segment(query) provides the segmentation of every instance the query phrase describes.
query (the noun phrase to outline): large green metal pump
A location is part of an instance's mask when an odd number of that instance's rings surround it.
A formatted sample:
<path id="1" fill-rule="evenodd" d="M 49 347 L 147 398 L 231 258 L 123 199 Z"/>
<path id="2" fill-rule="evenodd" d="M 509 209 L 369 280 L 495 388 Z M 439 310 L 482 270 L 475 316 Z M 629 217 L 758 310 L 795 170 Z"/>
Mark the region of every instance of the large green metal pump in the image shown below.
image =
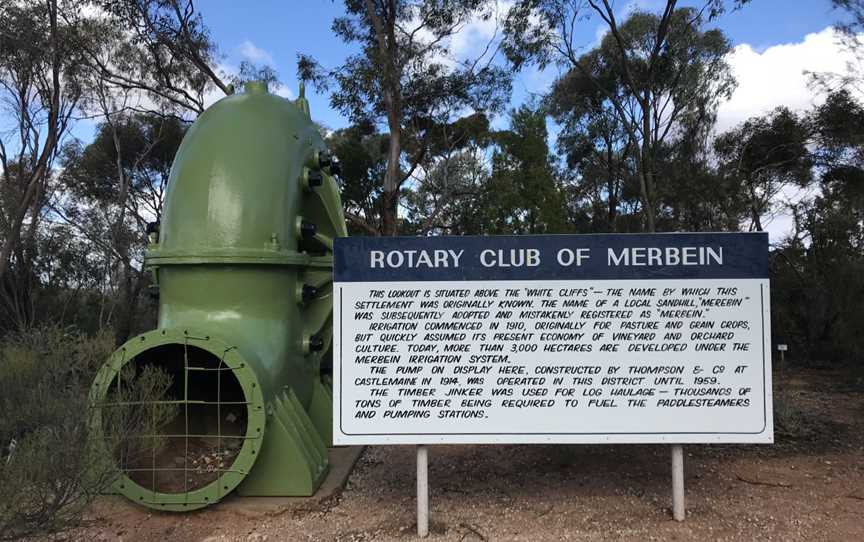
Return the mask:
<path id="1" fill-rule="evenodd" d="M 313 494 L 327 472 L 327 446 L 331 440 L 332 400 L 329 380 L 321 378 L 321 363 L 332 339 L 332 239 L 347 234 L 338 189 L 333 177 L 336 167 L 312 121 L 303 93 L 293 102 L 268 93 L 266 83 L 246 83 L 245 92 L 221 99 L 201 115 L 183 140 L 172 168 L 158 239 L 155 231 L 145 259 L 159 289 L 159 327 L 123 343 L 97 375 L 91 394 L 95 406 L 94 427 L 103 431 L 106 409 L 136 406 L 121 371 L 139 374 L 145 366 L 157 367 L 172 378 L 167 398 L 149 403 L 174 408 L 174 420 L 149 434 L 130 435 L 132 446 L 113 458 L 121 472 L 115 490 L 142 505 L 165 510 L 189 510 L 215 503 L 232 491 L 251 496 L 297 496 Z"/>

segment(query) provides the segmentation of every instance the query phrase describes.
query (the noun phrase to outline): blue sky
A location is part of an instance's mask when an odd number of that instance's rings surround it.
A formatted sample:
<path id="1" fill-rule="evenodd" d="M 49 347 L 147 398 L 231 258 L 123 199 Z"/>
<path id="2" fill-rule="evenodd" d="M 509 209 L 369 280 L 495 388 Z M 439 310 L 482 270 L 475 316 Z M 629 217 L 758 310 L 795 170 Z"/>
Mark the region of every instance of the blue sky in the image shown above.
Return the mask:
<path id="1" fill-rule="evenodd" d="M 283 0 L 199 0 L 198 6 L 227 64 L 236 66 L 244 58 L 253 57 L 269 62 L 278 72 L 282 81 L 292 93 L 296 94 L 295 60 L 298 52 L 309 53 L 327 67 L 337 66 L 351 50 L 332 35 L 330 28 L 332 20 L 342 12 L 342 2 L 326 0 L 287 1 Z M 735 45 L 747 44 L 757 55 L 775 45 L 802 43 L 806 35 L 821 32 L 837 19 L 837 13 L 832 11 L 829 0 L 753 0 L 744 10 L 726 14 L 713 24 L 723 30 Z M 532 92 L 542 92 L 555 76 L 552 68 L 546 75 L 530 71 L 518 75 L 514 83 L 513 105 L 518 105 Z M 330 108 L 327 97 L 308 92 L 314 117 L 329 127 L 337 128 L 346 125 L 345 118 Z M 657 10 L 663 4 L 662 0 L 641 0 L 634 2 L 617 2 L 622 14 L 635 7 Z M 584 24 L 586 47 L 594 42 L 600 26 L 597 21 L 589 21 Z"/>
<path id="2" fill-rule="evenodd" d="M 830 0 L 752 0 L 744 9 L 726 14 L 710 24 L 723 30 L 735 47 L 728 60 L 738 81 L 738 87 L 730 100 L 722 104 L 718 112 L 717 132 L 722 132 L 755 115 L 763 114 L 780 105 L 804 111 L 822 99 L 810 89 L 805 71 L 843 71 L 849 58 L 839 47 L 831 28 L 840 15 L 831 9 Z M 196 4 L 220 51 L 221 68 L 234 69 L 245 59 L 270 65 L 278 72 L 282 86 L 277 92 L 292 98 L 298 93 L 295 71 L 297 53 L 311 54 L 326 67 L 337 67 L 352 50 L 336 38 L 330 30 L 332 20 L 342 13 L 342 1 L 335 0 L 197 0 Z M 541 72 L 531 68 L 515 75 L 511 107 L 517 106 L 536 94 L 543 94 L 557 75 L 557 67 Z M 330 107 L 328 97 L 307 89 L 313 117 L 327 127 L 335 129 L 347 125 L 346 118 Z M 494 26 L 479 24 L 471 25 L 458 37 L 459 46 L 466 56 L 485 47 Z M 635 8 L 657 12 L 666 4 L 664 0 L 619 0 L 615 5 L 620 20 Z M 595 19 L 582 22 L 583 42 L 586 49 L 597 43 L 605 27 Z M 775 241 L 791 229 L 791 217 L 782 214 L 766 220 L 766 227 Z M 85 120 L 74 127 L 72 135 L 86 141 L 92 138 L 95 122 Z M 807 193 L 792 190 L 780 195 L 791 203 L 807 197 Z M 506 116 L 501 116 L 492 122 L 498 128 L 508 125 Z M 497 0 L 501 14 L 514 0 Z M 682 0 L 682 5 L 693 5 L 694 0 Z M 557 129 L 550 123 L 551 138 Z"/>
<path id="3" fill-rule="evenodd" d="M 728 59 L 739 85 L 731 99 L 721 105 L 718 114 L 717 131 L 722 132 L 755 115 L 763 114 L 780 105 L 796 110 L 805 110 L 820 102 L 822 98 L 809 88 L 806 71 L 843 71 L 848 58 L 841 52 L 831 28 L 841 15 L 832 10 L 830 0 L 752 0 L 745 8 L 726 14 L 710 24 L 723 30 L 735 48 Z M 244 59 L 263 61 L 276 69 L 284 86 L 279 93 L 293 97 L 297 91 L 295 68 L 297 52 L 310 54 L 327 67 L 337 67 L 353 49 L 338 40 L 330 30 L 331 21 L 343 11 L 339 0 L 199 0 L 198 5 L 222 54 L 225 67 L 237 66 Z M 511 107 L 521 104 L 533 94 L 545 92 L 557 74 L 557 68 L 548 68 L 544 73 L 531 68 L 515 76 Z M 330 107 L 328 97 L 307 89 L 313 117 L 330 129 L 347 125 L 346 119 Z M 468 27 L 460 38 L 460 46 L 466 55 L 483 49 L 493 29 L 479 24 Z M 615 5 L 620 20 L 635 8 L 657 12 L 665 5 L 665 0 L 619 0 Z M 765 225 L 774 243 L 790 231 L 793 222 L 787 212 L 766 218 Z M 597 43 L 605 28 L 596 18 L 582 23 L 584 47 L 588 48 Z M 778 197 L 792 203 L 813 194 L 791 188 Z M 508 125 L 506 116 L 501 116 L 492 122 L 498 128 Z M 497 0 L 501 14 L 514 0 Z M 693 0 L 682 0 L 682 5 L 694 5 Z M 557 128 L 550 124 L 550 133 L 553 138 Z"/>

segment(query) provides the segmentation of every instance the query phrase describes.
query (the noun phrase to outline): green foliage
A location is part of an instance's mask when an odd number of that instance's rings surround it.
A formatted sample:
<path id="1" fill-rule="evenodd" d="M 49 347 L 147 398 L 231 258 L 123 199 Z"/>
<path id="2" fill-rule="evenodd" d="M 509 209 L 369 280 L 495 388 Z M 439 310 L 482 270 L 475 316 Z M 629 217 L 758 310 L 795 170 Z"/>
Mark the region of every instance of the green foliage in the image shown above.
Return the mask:
<path id="1" fill-rule="evenodd" d="M 279 83 L 279 77 L 277 72 L 271 66 L 265 65 L 260 65 L 244 59 L 240 64 L 239 71 L 236 75 L 230 77 L 229 80 L 236 90 L 247 82 L 258 81 L 268 84 L 271 89 Z"/>
<path id="2" fill-rule="evenodd" d="M 864 141 L 857 123 L 864 120 L 864 107 L 849 98 L 848 93 L 842 92 L 828 97 L 825 103 L 809 115 L 813 136 L 810 142 L 811 158 L 816 164 L 814 170 L 818 175 L 819 195 L 794 207 L 796 233 L 779 247 L 773 259 L 773 327 L 779 342 L 789 342 L 792 356 L 809 364 L 840 363 L 858 365 L 864 364 L 864 305 L 860 301 L 864 296 Z"/>
<path id="3" fill-rule="evenodd" d="M 140 460 L 156 456 L 168 443 L 168 437 L 160 436 L 160 429 L 176 418 L 180 411 L 180 406 L 176 404 L 153 402 L 154 398 L 171 399 L 168 394 L 172 381 L 169 375 L 161 368 L 150 365 L 139 367 L 132 363 L 125 365 L 106 396 L 107 406 L 99 406 L 105 447 L 121 465 L 139 464 Z M 153 435 L 153 437 L 141 438 L 140 435 Z"/>
<path id="4" fill-rule="evenodd" d="M 80 198 L 93 203 L 104 205 L 116 202 L 122 181 L 118 173 L 118 164 L 124 177 L 129 179 L 131 192 L 137 203 L 145 207 L 138 212 L 151 214 L 156 218 L 161 205 L 150 200 L 160 196 L 165 190 L 173 159 L 189 125 L 175 118 L 151 114 L 114 115 L 110 121 L 99 122 L 93 140 L 85 145 L 78 141 L 74 141 L 64 147 L 61 157 L 63 164 L 63 172 L 60 179 L 64 187 Z"/>
<path id="5" fill-rule="evenodd" d="M 405 217 L 400 226 L 400 233 L 418 235 L 443 234 L 456 235 L 506 233 L 556 233 L 572 231 L 566 191 L 549 149 L 545 114 L 543 108 L 524 106 L 512 112 L 510 130 L 491 131 L 485 116 L 477 114 L 464 117 L 430 131 L 429 161 L 422 166 L 422 174 L 403 189 Z M 379 231 L 388 138 L 369 125 L 356 125 L 331 134 L 328 143 L 342 163 L 341 188 L 351 231 L 365 235 L 376 235 Z"/>
<path id="6" fill-rule="evenodd" d="M 0 36 L 0 72 L 10 79 L 5 90 L 14 92 L 16 85 L 27 86 L 41 95 L 37 98 L 46 106 L 52 97 L 50 72 L 55 67 L 63 74 L 62 91 L 65 99 L 77 100 L 85 90 L 87 76 L 83 49 L 97 42 L 99 32 L 106 29 L 101 25 L 79 25 L 75 19 L 75 6 L 70 3 L 60 3 L 56 7 L 49 1 L 31 2 L 21 2 L 10 0 L 0 0 L 0 25 L 4 29 Z M 57 10 L 56 34 L 51 33 L 51 10 Z M 34 108 L 30 113 L 40 117 L 48 113 Z M 8 105 L 29 105 L 27 96 L 22 103 L 11 101 Z M 55 66 L 53 57 L 56 51 L 61 63 Z"/>
<path id="7" fill-rule="evenodd" d="M 0 540 L 13 540 L 24 536 L 49 533 L 75 524 L 86 506 L 116 479 L 117 471 L 112 459 L 129 446 L 129 437 L 166 422 L 176 413 L 164 405 L 129 406 L 115 409 L 107 416 L 108 440 L 96 439 L 91 426 L 92 412 L 88 392 L 96 372 L 113 350 L 113 340 L 107 333 L 88 337 L 75 332 L 52 327 L 8 336 L 0 344 L 0 450 Z M 162 398 L 171 381 L 164 372 L 151 370 L 126 383 L 127 399 L 150 401 Z"/>
<path id="8" fill-rule="evenodd" d="M 800 396 L 793 391 L 779 388 L 774 393 L 773 402 L 774 424 L 776 434 L 790 440 L 798 440 L 818 437 L 820 433 L 832 431 L 827 425 L 825 419 L 816 415 L 802 403 Z"/>
<path id="9" fill-rule="evenodd" d="M 399 229 L 398 214 L 402 189 L 412 183 L 422 183 L 422 178 L 415 175 L 416 171 L 431 168 L 442 151 L 446 153 L 466 144 L 465 136 L 476 129 L 476 122 L 485 123 L 486 114 L 500 112 L 510 95 L 511 75 L 507 70 L 494 64 L 485 52 L 475 59 L 454 58 L 452 43 L 459 29 L 477 16 L 486 21 L 495 16 L 496 2 L 489 0 L 398 0 L 387 4 L 354 0 L 345 0 L 345 15 L 334 19 L 332 32 L 347 44 L 356 45 L 358 50 L 336 68 L 326 69 L 308 55 L 298 55 L 298 77 L 302 80 L 311 80 L 319 89 L 330 91 L 330 103 L 356 126 L 368 126 L 387 130 L 387 146 L 382 185 L 374 206 L 377 216 L 349 217 L 368 232 L 394 236 Z"/>
<path id="10" fill-rule="evenodd" d="M 0 346 L 0 436 L 3 448 L 0 454 L 0 538 L 11 539 L 30 534 L 49 532 L 73 523 L 83 509 L 113 478 L 112 471 L 89 438 L 87 390 L 97 366 L 103 363 L 113 346 L 109 336 L 100 336 L 90 339 L 54 327 L 40 331 L 8 337 Z"/>
<path id="11" fill-rule="evenodd" d="M 807 147 L 811 137 L 811 129 L 807 119 L 800 117 L 783 106 L 764 116 L 752 118 L 717 138 L 714 143 L 714 149 L 720 163 L 719 176 L 732 185 L 745 202 L 751 230 L 762 231 L 762 217 L 771 213 L 777 204 L 777 196 L 788 185 L 807 186 L 812 180 L 813 159 Z"/>
<path id="12" fill-rule="evenodd" d="M 63 238 L 70 244 L 64 247 L 55 242 L 41 248 L 38 263 L 54 268 L 61 257 L 74 264 L 68 271 L 87 271 L 68 276 L 60 269 L 58 274 L 42 274 L 43 280 L 41 293 L 54 295 L 56 286 L 73 295 L 61 316 L 71 317 L 58 322 L 73 322 L 82 329 L 94 330 L 109 326 L 115 327 L 117 341 L 122 342 L 137 329 L 148 326 L 153 317 L 152 306 L 141 295 L 149 281 L 149 274 L 143 271 L 143 258 L 146 245 L 146 223 L 159 221 L 173 159 L 188 126 L 177 118 L 148 114 L 114 114 L 98 125 L 93 141 L 86 145 L 76 140 L 66 145 L 61 156 L 63 170 L 57 183 L 67 197 L 51 203 L 52 214 L 47 218 L 43 232 L 50 239 Z M 106 296 L 97 308 L 89 303 L 99 294 Z M 82 317 L 86 320 L 75 320 L 72 316 Z"/>
<path id="13" fill-rule="evenodd" d="M 833 363 L 859 365 L 864 361 L 864 345 L 860 339 L 864 334 L 864 308 L 860 301 L 864 296 L 864 249 L 861 244 L 864 227 L 864 207 L 860 197 L 847 199 L 839 194 L 850 189 L 861 192 L 860 171 L 857 179 L 833 180 L 830 184 L 842 183 L 858 185 L 854 187 L 825 187 L 823 195 L 799 211 L 799 227 L 809 240 L 809 244 L 791 241 L 780 248 L 774 262 L 774 281 L 773 326 L 780 341 L 790 343 L 793 357 L 805 363 L 820 365 Z"/>
<path id="14" fill-rule="evenodd" d="M 388 141 L 387 137 L 377 132 L 372 125 L 367 124 L 338 130 L 327 138 L 328 147 L 339 159 L 342 171 L 338 179 L 350 233 L 363 235 L 376 234 L 380 227 L 381 199 Z"/>
<path id="15" fill-rule="evenodd" d="M 546 116 L 543 110 L 524 106 L 512 112 L 510 130 L 495 133 L 496 150 L 492 154 L 491 174 L 482 198 L 484 233 L 494 234 L 501 233 L 523 234 L 562 233 L 569 231 L 564 192 L 552 163 L 547 142 Z"/>
<path id="16" fill-rule="evenodd" d="M 481 149 L 472 148 L 455 152 L 440 159 L 428 170 L 422 183 L 415 189 L 406 191 L 405 206 L 408 210 L 404 226 L 405 233 L 417 235 L 465 235 L 478 234 L 487 230 L 486 215 L 488 203 L 485 198 L 491 188 L 489 182 L 489 173 Z"/>
<path id="17" fill-rule="evenodd" d="M 0 326 L 24 327 L 33 324 L 37 318 L 32 297 L 38 281 L 32 270 L 40 212 L 46 204 L 52 189 L 51 168 L 63 136 L 68 132 L 72 119 L 89 85 L 89 74 L 85 67 L 84 49 L 98 41 L 100 25 L 77 25 L 77 3 L 46 0 L 35 2 L 0 0 L 0 112 L 4 119 L 4 129 L 0 135 Z"/>
<path id="18" fill-rule="evenodd" d="M 186 116 L 203 111 L 204 95 L 216 86 L 226 87 L 208 64 L 215 61 L 215 47 L 192 0 L 42 0 L 31 2 L 0 0 L 0 102 L 9 127 L 0 138 L 0 333 L 49 322 L 74 322 L 91 331 L 110 324 L 116 327 L 118 340 L 125 338 L 135 327 L 132 317 L 143 290 L 139 270 L 142 256 L 144 222 L 157 219 L 170 165 L 185 126 L 173 115 Z M 90 146 L 64 137 L 81 117 L 96 118 L 99 125 L 96 139 Z"/>
<path id="19" fill-rule="evenodd" d="M 456 119 L 451 123 L 435 125 L 428 130 L 424 151 L 420 149 L 410 140 L 404 147 L 408 153 L 423 153 L 428 157 L 414 167 L 423 175 L 414 175 L 402 190 L 404 197 L 403 207 L 409 210 L 399 229 L 400 234 L 426 234 L 434 232 L 470 232 L 476 229 L 464 224 L 460 226 L 455 223 L 468 215 L 461 215 L 466 206 L 476 202 L 470 196 L 479 194 L 478 177 L 480 171 L 469 166 L 469 162 L 482 169 L 475 154 L 493 141 L 488 120 L 484 114 L 477 113 Z M 328 146 L 340 160 L 342 172 L 338 179 L 350 232 L 354 234 L 377 235 L 382 231 L 382 215 L 385 202 L 383 187 L 390 141 L 390 135 L 379 133 L 371 122 L 337 130 L 327 138 Z"/>
<path id="20" fill-rule="evenodd" d="M 659 176 L 665 180 L 658 190 L 658 197 L 661 213 L 658 219 L 658 228 L 662 231 L 704 231 L 708 232 L 725 231 L 739 231 L 745 209 L 745 198 L 736 179 L 724 177 L 703 158 L 679 154 L 675 148 L 669 150 L 670 156 L 658 160 Z"/>
<path id="21" fill-rule="evenodd" d="M 569 70 L 556 81 L 547 100 L 549 111 L 562 128 L 558 148 L 574 171 L 574 197 L 581 198 L 575 207 L 591 210 L 591 229 L 613 231 L 653 230 L 658 227 L 677 229 L 667 218 L 681 213 L 669 205 L 668 195 L 675 193 L 676 182 L 667 173 L 697 164 L 703 170 L 704 158 L 697 155 L 703 149 L 694 143 L 705 142 L 713 126 L 719 102 L 730 95 L 735 83 L 725 58 L 731 46 L 721 31 L 703 29 L 704 20 L 694 8 L 669 9 L 661 15 L 636 10 L 620 23 L 610 16 L 608 4 L 590 6 L 610 27 L 597 48 L 579 56 L 566 39 L 574 21 L 563 14 L 579 11 L 568 2 L 520 2 L 508 18 L 510 43 L 504 48 L 514 66 L 529 61 L 545 64 L 555 59 Z M 526 9 L 535 16 L 532 23 L 518 20 L 517 14 Z M 644 224 L 636 222 L 636 212 L 643 214 Z M 539 28 L 544 20 L 553 25 L 548 29 Z"/>
<path id="22" fill-rule="evenodd" d="M 415 132 L 425 132 L 425 128 L 414 121 L 436 121 L 446 120 L 458 110 L 467 107 L 480 111 L 500 109 L 509 94 L 509 77 L 505 71 L 495 66 L 461 66 L 449 67 L 444 60 L 450 56 L 449 39 L 459 25 L 477 15 L 487 19 L 492 16 L 487 0 L 438 0 L 432 1 L 402 0 L 394 2 L 395 12 L 377 8 L 373 18 L 363 1 L 345 0 L 345 15 L 334 20 L 332 27 L 333 33 L 346 43 L 357 43 L 361 51 L 351 56 L 337 69 L 325 70 L 311 56 L 298 55 L 298 73 L 301 79 L 314 81 L 321 88 L 332 88 L 331 105 L 356 124 L 383 122 L 388 113 L 387 100 L 399 101 L 399 114 L 404 117 L 403 128 Z M 375 29 L 376 23 L 395 28 L 393 42 L 386 45 L 386 51 L 381 49 Z M 401 96 L 388 97 L 391 86 L 398 80 Z M 422 24 L 422 31 L 411 32 Z"/>

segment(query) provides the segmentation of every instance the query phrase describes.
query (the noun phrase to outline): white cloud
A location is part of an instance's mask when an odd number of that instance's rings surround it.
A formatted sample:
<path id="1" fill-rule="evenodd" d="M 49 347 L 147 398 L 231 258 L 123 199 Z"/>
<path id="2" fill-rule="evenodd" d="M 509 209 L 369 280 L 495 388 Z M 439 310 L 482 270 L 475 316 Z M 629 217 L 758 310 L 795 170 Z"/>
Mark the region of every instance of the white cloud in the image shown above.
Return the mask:
<path id="1" fill-rule="evenodd" d="M 216 67 L 216 72 L 225 80 L 229 80 L 239 75 L 240 71 L 239 66 L 226 62 L 221 62 Z M 284 98 L 294 100 L 296 96 L 293 90 L 281 82 L 278 82 L 269 86 L 269 92 Z M 205 109 L 217 101 L 225 97 L 224 93 L 217 88 L 213 87 L 207 93 L 204 98 Z M 243 92 L 242 85 L 235 89 L 235 92 Z"/>
<path id="2" fill-rule="evenodd" d="M 843 73 L 853 57 L 839 45 L 836 32 L 829 27 L 817 33 L 808 34 L 801 42 L 774 45 L 758 50 L 747 44 L 737 45 L 727 59 L 739 84 L 730 100 L 719 106 L 716 132 L 721 133 L 752 117 L 764 114 L 779 106 L 785 106 L 800 113 L 824 102 L 824 96 L 810 88 L 807 72 L 828 72 Z M 794 226 L 794 221 L 786 206 L 779 205 L 776 215 L 763 218 L 763 225 L 773 243 L 779 242 L 791 232 Z M 777 198 L 778 203 L 794 203 L 813 195 L 812 190 L 804 190 L 788 186 Z"/>
<path id="3" fill-rule="evenodd" d="M 762 217 L 763 230 L 769 233 L 769 239 L 771 244 L 778 244 L 793 233 L 795 224 L 793 215 L 789 210 L 790 206 L 801 202 L 811 198 L 819 192 L 817 187 L 800 188 L 794 185 L 790 185 L 783 188 L 779 194 L 774 199 L 776 205 L 773 213 Z M 744 225 L 745 228 L 749 223 Z"/>
<path id="4" fill-rule="evenodd" d="M 619 25 L 630 17 L 635 11 L 653 13 L 658 13 L 662 12 L 666 2 L 665 0 L 632 0 L 622 6 L 616 11 L 612 5 L 615 17 Z M 599 21 L 594 32 L 594 41 L 590 46 L 590 48 L 598 47 L 609 30 L 609 26 L 600 18 L 598 13 L 593 9 L 589 9 L 588 5 L 583 5 L 581 9 L 583 9 L 584 16 L 590 17 L 592 21 Z"/>
<path id="5" fill-rule="evenodd" d="M 503 19 L 516 0 L 498 0 L 484 12 L 489 16 L 484 19 L 479 12 L 470 20 L 462 24 L 454 34 L 439 44 L 449 50 L 447 55 L 435 55 L 434 60 L 452 68 L 459 62 L 472 61 L 482 56 L 481 61 L 488 61 L 492 55 L 496 52 L 496 48 L 502 37 Z M 406 33 L 415 33 L 415 39 L 419 42 L 428 43 L 436 38 L 426 27 L 418 29 L 420 21 L 416 18 L 404 26 Z"/>
<path id="6" fill-rule="evenodd" d="M 273 65 L 274 61 L 272 55 L 268 52 L 258 47 L 251 41 L 247 39 L 240 44 L 238 51 L 242 58 L 253 63 L 258 64 Z"/>
<path id="7" fill-rule="evenodd" d="M 808 77 L 805 72 L 845 72 L 846 63 L 852 59 L 850 53 L 843 51 L 837 40 L 836 32 L 830 27 L 817 33 L 809 34 L 801 42 L 775 45 L 758 52 L 749 43 L 736 46 L 728 59 L 738 83 L 732 98 L 719 106 L 717 129 L 718 133 L 729 129 L 750 117 L 764 114 L 782 104 L 795 111 L 802 111 L 820 103 L 824 98 L 808 87 Z"/>
<path id="8" fill-rule="evenodd" d="M 288 86 L 281 83 L 277 83 L 276 85 L 270 88 L 270 93 L 280 96 L 284 98 L 293 100 L 295 97 L 294 93 Z"/>
<path id="9" fill-rule="evenodd" d="M 514 0 L 497 0 L 485 20 L 481 17 L 476 17 L 462 27 L 458 33 L 450 40 L 451 54 L 458 60 L 471 59 L 483 54 L 490 42 L 494 40 L 500 40 L 503 26 L 503 20 L 507 13 L 514 3 Z M 494 51 L 495 47 L 494 42 L 489 51 Z"/>

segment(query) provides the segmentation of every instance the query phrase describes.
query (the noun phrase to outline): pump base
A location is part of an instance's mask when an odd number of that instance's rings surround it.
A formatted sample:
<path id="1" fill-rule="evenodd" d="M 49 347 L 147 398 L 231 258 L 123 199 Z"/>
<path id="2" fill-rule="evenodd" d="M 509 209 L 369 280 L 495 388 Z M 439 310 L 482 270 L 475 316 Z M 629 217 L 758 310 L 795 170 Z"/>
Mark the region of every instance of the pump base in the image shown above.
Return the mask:
<path id="1" fill-rule="evenodd" d="M 326 476 L 328 468 L 328 455 L 326 446 L 291 388 L 286 389 L 268 408 L 267 431 L 265 435 L 256 466 L 237 488 L 237 494 L 243 496 L 310 496 L 314 494 Z"/>

